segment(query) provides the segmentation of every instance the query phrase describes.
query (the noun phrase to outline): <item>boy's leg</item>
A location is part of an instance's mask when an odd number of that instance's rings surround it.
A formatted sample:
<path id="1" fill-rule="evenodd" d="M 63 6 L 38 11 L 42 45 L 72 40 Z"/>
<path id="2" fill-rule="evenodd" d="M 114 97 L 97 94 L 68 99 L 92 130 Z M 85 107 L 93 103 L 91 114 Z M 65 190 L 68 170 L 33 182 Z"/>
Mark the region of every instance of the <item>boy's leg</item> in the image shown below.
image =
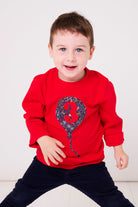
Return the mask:
<path id="1" fill-rule="evenodd" d="M 46 192 L 60 185 L 64 184 L 64 170 L 47 166 L 38 161 L 36 157 L 35 157 L 32 163 L 24 175 L 22 179 L 19 179 L 15 186 L 15 187 L 11 193 L 6 197 L 0 205 L 0 207 L 24 207 L 30 204 L 31 203 L 40 196 Z"/>
<path id="2" fill-rule="evenodd" d="M 70 171 L 70 173 L 66 179 L 68 184 L 69 184 L 78 189 L 84 193 L 92 199 L 98 204 L 102 207 L 133 207 L 135 206 L 131 204 L 117 188 L 114 184 L 114 183 L 106 167 L 105 166 L 104 162 L 100 162 L 102 163 L 96 164 L 83 166 L 75 168 L 74 169 Z"/>

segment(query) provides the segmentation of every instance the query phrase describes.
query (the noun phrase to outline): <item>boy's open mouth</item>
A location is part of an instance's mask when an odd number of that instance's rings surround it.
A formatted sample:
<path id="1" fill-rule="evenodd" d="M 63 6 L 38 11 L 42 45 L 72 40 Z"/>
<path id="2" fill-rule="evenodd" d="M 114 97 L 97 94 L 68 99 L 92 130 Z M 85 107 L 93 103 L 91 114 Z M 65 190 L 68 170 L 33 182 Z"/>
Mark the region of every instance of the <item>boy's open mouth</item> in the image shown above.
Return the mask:
<path id="1" fill-rule="evenodd" d="M 74 66 L 64 65 L 67 70 L 72 70 L 76 68 L 76 66 Z"/>

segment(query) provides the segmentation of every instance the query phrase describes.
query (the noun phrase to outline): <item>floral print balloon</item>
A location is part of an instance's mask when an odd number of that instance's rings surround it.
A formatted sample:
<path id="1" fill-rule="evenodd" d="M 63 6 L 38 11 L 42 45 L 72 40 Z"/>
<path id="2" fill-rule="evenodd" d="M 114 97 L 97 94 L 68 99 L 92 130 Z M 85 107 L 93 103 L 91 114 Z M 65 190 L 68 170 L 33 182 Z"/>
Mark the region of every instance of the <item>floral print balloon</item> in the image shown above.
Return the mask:
<path id="1" fill-rule="evenodd" d="M 77 151 L 76 153 L 72 147 L 71 140 L 72 136 L 71 136 L 73 131 L 78 127 L 83 120 L 85 116 L 86 112 L 86 110 L 85 106 L 82 101 L 75 97 L 69 96 L 70 97 L 66 96 L 68 97 L 62 97 L 64 98 L 60 99 L 57 105 L 56 112 L 56 116 L 58 121 L 59 121 L 62 126 L 66 131 L 68 135 L 67 138 L 71 139 L 70 140 L 70 147 L 73 152 L 79 157 L 81 156 L 77 153 Z"/>

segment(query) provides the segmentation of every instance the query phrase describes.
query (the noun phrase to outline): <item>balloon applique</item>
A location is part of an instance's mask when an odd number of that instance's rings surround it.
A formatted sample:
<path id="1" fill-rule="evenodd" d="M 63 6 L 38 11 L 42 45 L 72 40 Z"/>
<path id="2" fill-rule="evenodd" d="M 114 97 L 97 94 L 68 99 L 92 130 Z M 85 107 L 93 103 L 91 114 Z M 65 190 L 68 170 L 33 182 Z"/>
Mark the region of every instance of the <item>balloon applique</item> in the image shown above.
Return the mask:
<path id="1" fill-rule="evenodd" d="M 71 140 L 72 136 L 71 136 L 73 131 L 78 127 L 83 120 L 85 116 L 86 112 L 86 110 L 85 106 L 82 101 L 78 99 L 75 97 L 63 97 L 63 98 L 59 100 L 56 110 L 56 115 L 57 119 L 60 123 L 62 126 L 66 131 L 68 135 L 67 138 L 69 138 L 70 142 L 70 147 L 73 152 L 79 157 L 81 156 L 76 152 L 74 150 L 72 147 Z"/>

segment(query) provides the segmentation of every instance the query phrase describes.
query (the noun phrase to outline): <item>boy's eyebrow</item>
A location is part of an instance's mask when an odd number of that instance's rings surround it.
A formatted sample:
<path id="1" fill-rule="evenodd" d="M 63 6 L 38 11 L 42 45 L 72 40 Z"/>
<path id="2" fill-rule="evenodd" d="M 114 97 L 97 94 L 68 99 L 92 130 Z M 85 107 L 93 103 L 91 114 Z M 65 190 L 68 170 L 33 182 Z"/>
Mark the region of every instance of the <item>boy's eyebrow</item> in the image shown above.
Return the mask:
<path id="1" fill-rule="evenodd" d="M 86 45 L 77 45 L 77 47 L 86 47 Z"/>
<path id="2" fill-rule="evenodd" d="M 84 47 L 85 49 L 86 45 L 76 45 L 76 47 Z M 56 45 L 56 47 L 65 47 L 65 45 Z"/>
<path id="3" fill-rule="evenodd" d="M 65 45 L 56 45 L 56 47 L 65 47 Z"/>

